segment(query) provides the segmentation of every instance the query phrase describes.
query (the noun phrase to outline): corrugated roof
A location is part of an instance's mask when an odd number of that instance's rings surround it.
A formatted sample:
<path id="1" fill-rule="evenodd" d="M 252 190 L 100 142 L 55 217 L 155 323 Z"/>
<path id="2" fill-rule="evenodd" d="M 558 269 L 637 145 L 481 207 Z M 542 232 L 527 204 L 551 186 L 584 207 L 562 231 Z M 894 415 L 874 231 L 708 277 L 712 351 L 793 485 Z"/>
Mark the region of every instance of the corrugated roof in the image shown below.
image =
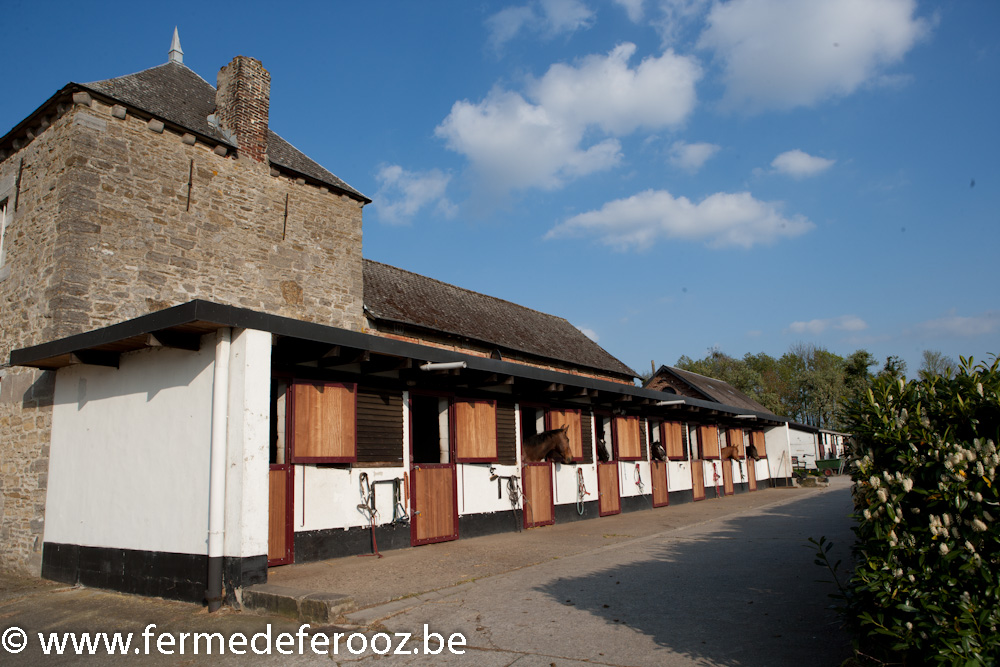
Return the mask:
<path id="1" fill-rule="evenodd" d="M 169 62 L 158 66 L 132 74 L 100 81 L 75 85 L 150 114 L 160 119 L 227 145 L 233 145 L 208 122 L 208 116 L 214 113 L 216 108 L 215 87 L 181 63 Z M 366 202 L 371 200 L 302 153 L 270 129 L 268 143 L 268 159 L 276 166 L 285 168 L 335 188 Z"/>
<path id="2" fill-rule="evenodd" d="M 756 412 L 771 413 L 767 408 L 746 394 L 738 390 L 731 385 L 723 381 L 674 367 L 663 366 L 660 370 L 671 373 L 685 382 L 711 400 L 724 404 Z"/>
<path id="3" fill-rule="evenodd" d="M 511 351 L 629 377 L 636 376 L 633 371 L 564 319 L 371 260 L 364 260 L 364 302 L 369 314 L 377 320 L 417 327 L 472 340 L 505 351 Z"/>

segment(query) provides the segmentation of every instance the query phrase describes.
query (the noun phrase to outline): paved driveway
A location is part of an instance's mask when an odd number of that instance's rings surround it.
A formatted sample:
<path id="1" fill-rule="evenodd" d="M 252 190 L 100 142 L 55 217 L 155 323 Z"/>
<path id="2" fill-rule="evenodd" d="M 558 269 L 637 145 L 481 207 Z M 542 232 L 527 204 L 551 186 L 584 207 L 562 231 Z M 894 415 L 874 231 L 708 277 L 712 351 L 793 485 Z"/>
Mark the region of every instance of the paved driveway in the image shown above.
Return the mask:
<path id="1" fill-rule="evenodd" d="M 381 622 L 387 632 L 407 631 L 420 638 L 424 624 L 443 635 L 458 632 L 465 636 L 477 661 L 500 665 L 566 665 L 581 662 L 616 665 L 839 666 L 850 654 L 849 643 L 830 607 L 833 586 L 816 581 L 830 578 L 816 565 L 807 538 L 824 536 L 834 541 L 838 557 L 846 556 L 852 535 L 849 529 L 850 498 L 845 479 L 837 481 L 832 489 L 780 498 L 774 504 L 579 553 L 421 597 L 376 607 L 354 615 L 355 620 L 369 622 L 384 616 Z M 414 655 L 396 664 L 422 664 L 424 656 Z"/>
<path id="2" fill-rule="evenodd" d="M 252 634 L 269 630 L 272 637 L 297 631 L 298 623 L 225 611 L 212 615 L 193 605 L 0 578 L 0 633 L 17 626 L 28 631 L 29 646 L 15 657 L 0 650 L 0 664 L 294 664 L 369 663 L 382 660 L 392 664 L 574 665 L 578 663 L 619 665 L 838 666 L 850 653 L 830 605 L 832 585 L 816 582 L 829 577 L 815 565 L 806 538 L 826 536 L 837 544 L 838 557 L 845 557 L 851 539 L 848 479 L 835 479 L 829 490 L 773 489 L 727 498 L 548 527 L 519 534 L 498 535 L 390 552 L 383 559 L 349 558 L 272 570 L 272 582 L 351 594 L 364 608 L 350 615 L 344 627 L 318 629 L 329 636 L 342 631 L 338 654 L 294 654 L 246 655 L 192 655 L 190 639 L 184 654 L 136 653 L 142 629 L 154 622 L 158 633 L 207 632 Z M 128 655 L 43 655 L 36 632 L 67 632 L 75 630 L 135 633 Z M 464 638 L 463 654 L 425 655 L 439 645 L 434 634 L 424 643 L 425 632 Z M 378 635 L 375 648 L 387 655 L 351 654 L 345 640 L 355 631 L 354 649 Z M 397 645 L 406 632 L 412 637 L 404 646 Z"/>

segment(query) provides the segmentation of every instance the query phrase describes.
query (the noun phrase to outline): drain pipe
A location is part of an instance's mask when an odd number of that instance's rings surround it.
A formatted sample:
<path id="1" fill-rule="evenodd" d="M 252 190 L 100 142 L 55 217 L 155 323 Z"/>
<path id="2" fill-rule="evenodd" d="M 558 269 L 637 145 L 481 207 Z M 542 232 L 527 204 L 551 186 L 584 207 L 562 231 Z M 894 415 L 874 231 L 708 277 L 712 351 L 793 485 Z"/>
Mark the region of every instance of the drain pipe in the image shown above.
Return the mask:
<path id="1" fill-rule="evenodd" d="M 213 384 L 209 503 L 207 599 L 209 612 L 215 612 L 221 607 L 223 590 L 223 546 L 225 511 L 225 482 L 227 453 L 229 382 L 229 367 L 231 336 L 231 328 L 223 327 L 217 331 Z"/>

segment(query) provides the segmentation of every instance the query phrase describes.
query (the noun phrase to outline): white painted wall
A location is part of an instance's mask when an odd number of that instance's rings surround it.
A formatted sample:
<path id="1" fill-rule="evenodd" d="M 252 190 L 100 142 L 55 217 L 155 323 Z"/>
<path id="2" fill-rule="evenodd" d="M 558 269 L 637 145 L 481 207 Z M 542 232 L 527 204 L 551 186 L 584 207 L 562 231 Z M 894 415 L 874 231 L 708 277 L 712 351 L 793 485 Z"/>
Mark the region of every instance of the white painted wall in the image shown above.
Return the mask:
<path id="1" fill-rule="evenodd" d="M 668 461 L 668 490 L 672 492 L 674 491 L 689 490 L 693 489 L 693 483 L 691 475 L 691 466 L 689 461 Z"/>
<path id="2" fill-rule="evenodd" d="M 789 447 L 789 428 L 787 424 L 765 430 L 765 445 L 767 453 L 768 467 L 770 471 L 770 477 L 776 479 L 790 478 L 792 474 Z"/>
<path id="3" fill-rule="evenodd" d="M 207 535 L 214 334 L 204 337 L 201 352 L 166 349 L 151 349 L 122 354 L 119 368 L 78 365 L 58 370 L 56 377 L 44 538 L 46 542 L 195 554 L 207 554 Z"/>
<path id="4" fill-rule="evenodd" d="M 751 459 L 747 459 L 749 463 L 755 466 L 756 478 L 758 484 L 770 480 L 769 462 L 767 458 L 762 458 L 755 462 Z"/>
<path id="5" fill-rule="evenodd" d="M 272 338 L 271 333 L 253 330 L 237 329 L 232 332 L 232 342 L 230 346 L 225 528 L 224 556 L 246 557 L 266 554 L 268 549 L 269 442 L 271 359 Z"/>
<path id="6" fill-rule="evenodd" d="M 789 450 L 790 456 L 798 457 L 798 464 L 810 468 L 816 468 L 816 463 L 818 448 L 817 434 L 800 430 L 790 426 L 789 429 Z"/>

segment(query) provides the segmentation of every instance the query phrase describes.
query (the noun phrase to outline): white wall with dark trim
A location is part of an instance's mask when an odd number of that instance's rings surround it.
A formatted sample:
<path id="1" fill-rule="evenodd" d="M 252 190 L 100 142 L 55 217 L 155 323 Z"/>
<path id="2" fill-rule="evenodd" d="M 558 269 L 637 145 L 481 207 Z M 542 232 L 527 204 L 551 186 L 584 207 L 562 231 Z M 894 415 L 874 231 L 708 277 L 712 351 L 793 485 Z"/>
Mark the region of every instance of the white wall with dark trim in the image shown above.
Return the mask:
<path id="1" fill-rule="evenodd" d="M 119 368 L 85 365 L 70 366 L 57 371 L 53 413 L 44 541 L 51 543 L 195 554 L 207 554 L 209 464 L 214 354 L 213 333 L 198 352 L 169 349 L 149 349 L 121 355 Z"/>

